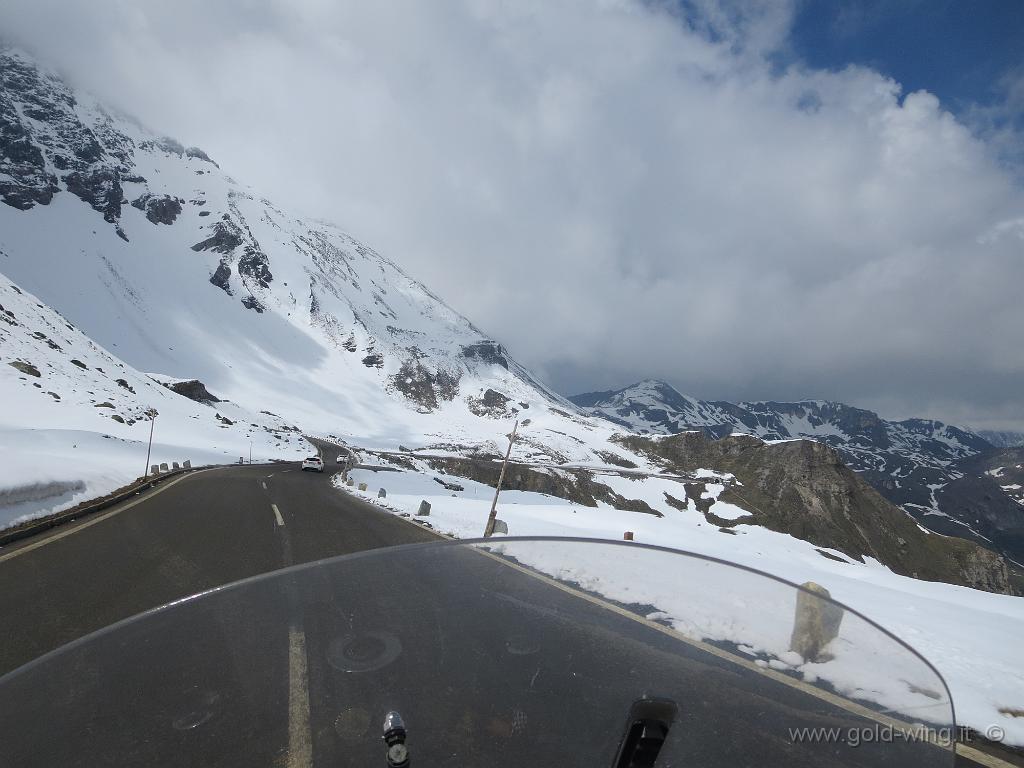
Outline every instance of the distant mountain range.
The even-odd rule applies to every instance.
[[[1019,447],[1024,447],[1024,432],[996,430],[980,430],[976,432],[993,446],[1002,448]]]
[[[974,539],[1024,563],[1024,496],[1013,478],[1000,483],[989,472],[1001,461],[1007,478],[1022,461],[975,432],[932,420],[916,419],[889,422],[870,411],[830,401],[810,400],[791,402],[742,402],[704,401],[682,394],[663,381],[645,380],[620,390],[586,393],[568,398],[584,410],[639,433],[670,434],[694,429],[718,438],[734,433],[749,434],[771,442],[804,438],[823,442],[839,451],[846,463],[886,497],[931,530]],[[1013,442],[1013,433],[997,433],[996,439]]]

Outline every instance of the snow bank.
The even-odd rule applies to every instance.
[[[749,566],[795,583],[813,581],[826,587],[834,598],[856,609],[914,647],[942,673],[952,693],[959,722],[983,732],[991,726],[1003,727],[1007,744],[1024,745],[1024,721],[1000,713],[1000,709],[1024,709],[1024,674],[1019,657],[1020,637],[1024,635],[1024,599],[903,577],[870,559],[862,564],[832,550],[828,558],[810,543],[756,526],[738,525],[728,534],[709,524],[696,509],[677,510],[665,501],[665,492],[680,500],[687,498],[681,483],[660,478],[642,479],[598,478],[627,499],[642,499],[664,517],[613,509],[604,503],[593,509],[537,493],[506,491],[500,497],[498,517],[507,522],[510,535],[557,537],[575,536],[621,540],[625,531],[632,531],[636,542],[665,546]],[[494,492],[490,486],[440,473],[355,470],[349,474],[356,484],[366,482],[368,490],[360,495],[397,514],[413,515],[423,499],[433,506],[428,521],[437,531],[460,538],[481,537]],[[606,558],[581,564],[574,561],[573,580],[607,591],[610,598],[654,605],[683,630],[696,598],[708,589],[706,582],[696,595],[677,582],[658,587],[640,579],[622,578],[629,570],[611,571]],[[761,649],[780,650],[779,637],[762,638]],[[621,584],[644,584],[647,592],[621,592]],[[445,489],[435,478],[463,487],[462,492]],[[884,700],[895,706],[896,689],[887,688]],[[720,501],[713,509],[718,516],[728,511]],[[376,498],[380,487],[387,488],[387,499]],[[715,589],[712,593],[720,600],[729,590]],[[901,670],[885,670],[889,678]],[[845,678],[833,669],[839,683]]]
[[[84,501],[103,496],[143,475],[146,468],[147,441],[120,438],[101,433],[72,430],[24,430],[0,430],[0,529],[75,506]],[[192,444],[157,440],[152,447],[151,464],[191,461],[193,466],[232,463],[238,460],[242,446],[219,449]],[[267,460],[270,455],[280,455],[279,451],[269,452],[262,443],[253,460]],[[22,498],[29,487],[41,489],[33,498]]]

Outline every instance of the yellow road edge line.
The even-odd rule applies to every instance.
[[[471,548],[490,558],[569,594],[636,622],[721,659],[762,675],[852,713],[909,734],[919,732],[907,723],[888,716],[772,669],[762,667],[749,660],[709,644],[689,638],[670,627],[658,623],[594,596],[501,557],[480,547],[487,545],[475,544]],[[1019,768],[1013,764],[958,742],[954,745],[957,753],[988,768]],[[942,747],[933,736],[922,740]]]
[[[288,720],[288,768],[307,768],[312,765],[312,735],[311,731],[306,642],[304,631],[293,622],[289,628],[289,697]]]
[[[154,497],[185,479],[210,470],[204,469],[185,474],[169,482],[159,486],[151,492],[102,514],[87,519],[77,524],[73,523],[66,529],[13,551],[0,556],[0,562],[3,562],[64,538],[99,523]]]
[[[957,743],[957,754],[963,757],[987,768],[1018,768],[1018,766],[1003,760],[999,758],[962,743]]]

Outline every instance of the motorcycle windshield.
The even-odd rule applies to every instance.
[[[947,687],[935,669],[908,646],[855,612],[834,603],[813,585],[804,588],[718,560],[647,546],[588,540],[502,538],[390,548],[299,566],[214,590],[129,619],[57,650],[0,679],[0,736],[5,764],[21,766],[387,766],[381,728],[387,713],[398,712],[408,731],[405,744],[414,766],[928,766],[953,765],[954,712]]]

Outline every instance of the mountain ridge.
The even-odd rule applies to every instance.
[[[673,434],[695,429],[718,439],[734,433],[753,435],[769,442],[804,438],[823,442],[839,451],[846,463],[886,498],[912,515],[918,522],[937,532],[964,536],[994,548],[1023,563],[1024,552],[1018,531],[1024,524],[1024,504],[990,483],[965,492],[963,482],[957,484],[956,501],[942,507],[943,489],[962,478],[969,459],[990,454],[998,450],[977,433],[935,420],[915,418],[889,421],[868,410],[828,400],[724,402],[699,400],[681,393],[662,380],[647,379],[621,389],[587,393],[568,398],[592,415],[600,416],[640,434]],[[981,503],[983,499],[964,499],[964,494],[996,494],[1002,501],[986,506],[1003,512],[983,518],[966,511]]]

